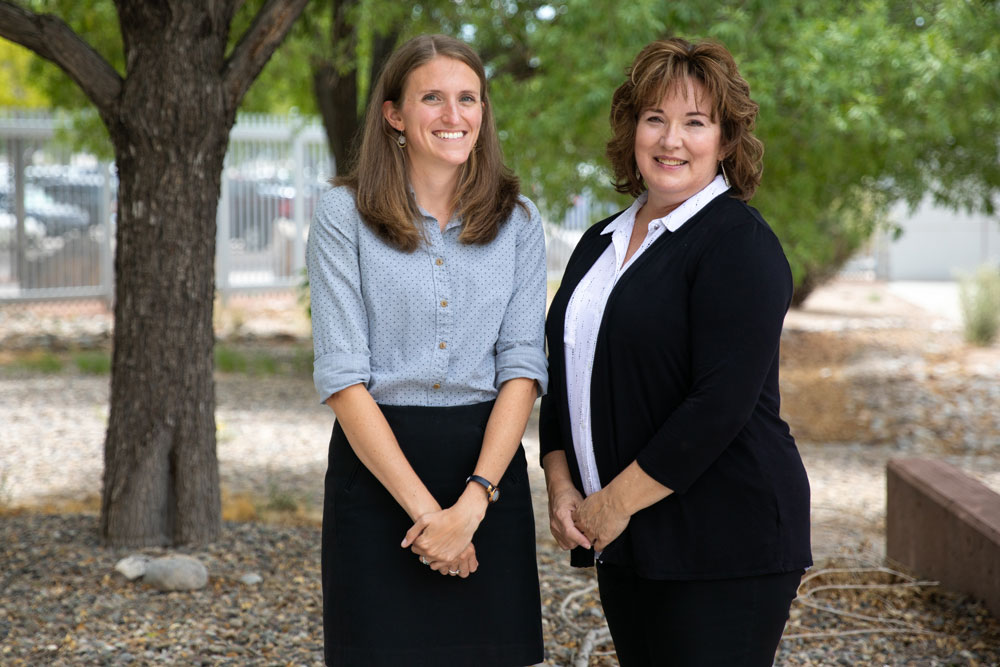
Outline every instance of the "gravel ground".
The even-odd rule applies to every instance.
[[[114,572],[114,562],[132,552],[102,549],[97,542],[95,500],[99,487],[109,380],[70,371],[47,374],[22,369],[11,361],[26,348],[101,345],[110,330],[106,314],[84,308],[74,317],[22,309],[0,309],[0,506],[8,508],[0,514],[0,665],[56,664],[321,665],[319,533],[316,523],[331,415],[317,403],[308,376],[217,375],[218,450],[228,518],[225,527],[224,539],[205,548],[173,550],[194,555],[209,567],[209,587],[192,593],[161,593]],[[788,318],[783,365],[785,410],[800,443],[813,488],[813,535],[816,564],[803,585],[776,659],[776,665],[1000,665],[1000,624],[981,604],[884,567],[885,462],[893,456],[941,456],[1000,492],[1000,439],[994,397],[1000,396],[1000,349],[972,350],[959,344],[953,326],[930,317],[875,286],[833,285]],[[535,492],[547,666],[616,665],[590,571],[572,570],[546,533],[544,486],[536,466],[531,475]],[[282,304],[256,310],[245,303],[219,320],[228,340],[245,341],[278,334],[284,341],[301,339],[301,327],[285,335],[273,322]],[[262,575],[262,583],[247,586],[238,580],[249,571]],[[531,425],[525,443],[531,460],[537,448]],[[283,525],[262,521],[278,514]]]

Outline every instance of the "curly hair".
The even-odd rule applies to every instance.
[[[679,37],[652,42],[642,49],[626,72],[626,79],[614,93],[610,115],[612,134],[606,153],[613,169],[615,190],[638,197],[646,188],[635,158],[635,141],[638,118],[642,110],[654,105],[676,86],[682,86],[686,77],[699,81],[711,103],[711,121],[720,123],[723,164],[732,189],[732,196],[744,201],[750,200],[760,182],[763,166],[763,143],[753,135],[759,105],[750,98],[750,86],[742,77],[730,52],[719,43],[710,41],[689,42]]]

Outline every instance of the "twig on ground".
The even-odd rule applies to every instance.
[[[888,627],[856,628],[818,632],[807,632],[783,635],[782,640],[793,639],[811,639],[870,634],[916,634],[939,635],[942,634],[911,622],[886,616],[862,614],[813,601],[814,596],[818,593],[835,590],[893,590],[907,588],[920,588],[937,586],[939,582],[918,580],[911,576],[893,569],[881,566],[844,568],[837,567],[824,568],[810,573],[803,577],[795,603],[808,608],[842,618],[875,624],[881,624]],[[845,575],[862,576],[871,574],[886,574],[904,580],[899,582],[889,583],[823,584],[804,589],[807,584],[821,577],[833,575]]]
[[[588,667],[591,657],[594,653],[596,647],[610,640],[610,632],[607,626],[601,626],[592,629],[587,632],[581,644],[573,663],[573,667]]]

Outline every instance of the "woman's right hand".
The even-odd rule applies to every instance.
[[[546,480],[550,526],[550,530],[560,548],[568,550],[580,546],[587,548],[591,547],[590,541],[576,526],[573,519],[573,514],[583,501],[583,497],[572,481],[565,452],[561,450],[554,450],[544,456],[542,462]]]
[[[549,508],[550,530],[560,548],[567,550],[580,546],[587,548],[591,548],[591,543],[588,539],[576,526],[573,519],[573,514],[583,501],[583,497],[576,488],[571,485],[567,485],[557,489],[549,487]]]

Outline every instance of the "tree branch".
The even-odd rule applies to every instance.
[[[5,0],[0,0],[0,36],[26,47],[40,56],[53,62],[66,72],[97,107],[103,117],[113,116],[124,81],[113,67],[62,20],[52,15],[34,13]]]
[[[236,46],[224,65],[224,89],[228,108],[235,110],[245,94],[273,53],[281,43],[309,0],[267,0],[266,5],[259,11],[252,24]]]

